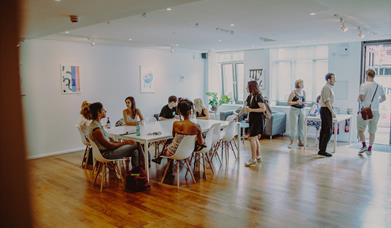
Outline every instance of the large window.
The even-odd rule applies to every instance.
[[[270,50],[271,72],[270,71],[271,85],[271,99],[279,103],[286,103],[290,93],[294,88],[294,82],[298,79],[303,79],[304,83],[304,87],[307,97],[307,101],[315,101],[317,96],[320,94],[321,89],[325,82],[324,77],[328,70],[328,46],[313,46],[309,47],[281,48]]]
[[[242,63],[222,63],[221,66],[222,89],[222,94],[225,95],[229,96],[235,103],[239,103],[243,102],[244,84],[244,64]]]

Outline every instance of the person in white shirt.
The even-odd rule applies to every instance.
[[[358,133],[361,143],[362,141],[362,146],[359,152],[359,156],[366,151],[369,156],[372,151],[372,146],[374,142],[375,138],[375,134],[377,129],[377,125],[379,120],[379,103],[385,102],[386,98],[383,87],[374,81],[375,75],[375,71],[369,68],[366,72],[366,82],[361,85],[358,98],[359,103],[361,108],[367,107],[371,108],[373,114],[373,118],[368,120],[363,120],[361,115],[358,115],[357,120]],[[369,145],[368,148],[365,141],[365,137],[364,133],[367,127],[368,125],[369,139]]]
[[[83,101],[81,105],[81,109],[80,114],[81,114],[79,124],[80,129],[86,137],[89,133],[89,125],[91,122],[90,118],[89,105],[88,101]]]
[[[319,139],[319,150],[318,155],[326,156],[327,157],[331,157],[332,155],[326,152],[327,145],[330,139],[332,133],[333,123],[332,125],[333,119],[336,115],[333,109],[334,97],[333,87],[336,81],[334,73],[327,73],[324,79],[328,82],[323,86],[321,93],[320,106],[321,127]]]

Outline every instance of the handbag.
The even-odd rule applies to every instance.
[[[363,120],[369,120],[373,118],[373,113],[371,109],[371,105],[376,94],[378,88],[378,84],[371,100],[371,103],[369,107],[363,107],[361,110],[361,116]]]

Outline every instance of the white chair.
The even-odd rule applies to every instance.
[[[101,178],[100,191],[101,193],[103,188],[103,183],[109,182],[107,177],[108,175],[107,168],[108,170],[108,164],[114,162],[115,164],[114,168],[117,176],[122,182],[123,180],[123,176],[122,176],[120,167],[118,166],[118,162],[122,162],[126,159],[110,159],[104,158],[99,149],[95,143],[91,138],[88,138],[90,142],[92,149],[93,155],[96,160],[97,161],[95,166],[94,169],[96,173],[93,184],[95,185],[98,175],[101,174]]]
[[[194,151],[190,161],[190,164],[194,156],[194,170],[197,166],[197,163],[200,163],[201,158],[202,159],[203,169],[204,178],[206,179],[206,167],[205,160],[207,161],[213,174],[214,174],[214,170],[213,168],[212,161],[209,156],[209,155],[213,148],[212,149],[214,137],[214,133],[218,131],[219,133],[221,124],[217,123],[212,125],[208,132],[206,134],[205,141],[204,145],[207,147],[205,147],[199,151]],[[188,172],[187,170],[186,175],[187,177]]]
[[[237,124],[237,122],[235,121],[230,121],[227,127],[223,129],[221,136],[222,152],[222,159],[223,157],[224,151],[226,155],[226,163],[228,163],[229,158],[229,154],[230,146],[235,157],[235,159],[238,159],[239,157],[239,145],[235,141],[235,137],[238,136],[237,129],[236,130]],[[236,148],[237,154],[236,153],[234,148]],[[232,144],[233,141],[234,147]]]
[[[85,148],[82,160],[81,167],[83,168],[87,168],[87,165],[91,148],[91,145],[87,137],[81,129],[80,125],[76,125],[76,127],[78,130],[80,135],[81,141],[85,146]]]
[[[179,189],[179,161],[184,160],[185,163],[194,183],[196,183],[195,179],[188,160],[187,160],[192,154],[194,150],[196,136],[194,135],[188,135],[184,136],[177,149],[175,154],[171,156],[161,156],[169,159],[169,161],[166,166],[163,176],[161,180],[161,183],[163,183],[166,176],[168,170],[174,160],[176,161],[176,170],[177,186]]]
[[[213,161],[213,158],[216,156],[218,159],[220,163],[221,166],[222,164],[222,162],[220,157],[218,153],[218,150],[220,146],[221,142],[221,126],[217,127],[219,128],[215,127],[213,130],[211,129],[213,133],[212,146],[211,157],[211,161]]]

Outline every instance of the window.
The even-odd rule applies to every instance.
[[[294,88],[294,81],[301,78],[304,82],[304,90],[306,91],[307,101],[315,101],[317,96],[320,94],[321,89],[324,84],[324,76],[328,71],[328,46],[312,46],[310,47],[280,48],[270,50],[271,72],[270,70],[271,86],[271,99],[279,103],[283,103],[287,102],[290,93]]]
[[[244,64],[242,63],[222,63],[221,66],[221,71],[222,91],[222,95],[226,95],[230,97],[235,103],[239,103],[243,102],[244,86]]]

